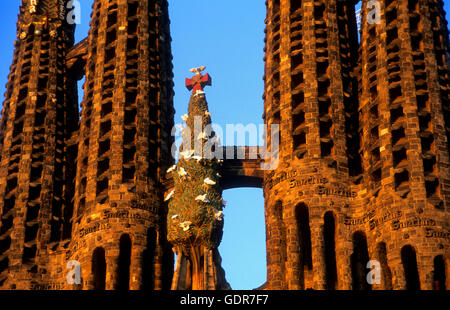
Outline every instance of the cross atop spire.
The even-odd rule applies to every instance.
[[[196,73],[194,77],[190,79],[186,77],[186,86],[190,92],[191,89],[194,96],[199,95],[203,95],[204,91],[203,90],[205,86],[211,86],[212,82],[211,78],[209,74],[202,75],[202,71],[206,69],[206,68],[207,67],[203,66],[202,67],[194,68],[190,69],[190,72]]]

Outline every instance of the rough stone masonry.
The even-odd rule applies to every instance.
[[[261,171],[259,163],[265,159],[225,159],[220,172],[222,189],[256,185],[264,189],[267,260],[267,282],[259,289],[355,289],[450,289],[450,173],[449,169],[450,107],[450,50],[448,30],[442,0],[362,0],[361,29],[358,34],[354,0],[267,0],[264,89],[264,123],[279,124],[280,150],[278,169]],[[167,239],[167,221],[168,203],[163,199],[175,186],[165,171],[175,163],[171,155],[174,107],[168,4],[166,0],[94,0],[89,36],[74,46],[74,27],[66,19],[67,0],[23,0],[19,12],[13,62],[9,76],[0,124],[0,289],[145,289],[166,290],[171,289],[174,263],[173,246]],[[368,262],[379,263],[380,283],[367,282]],[[80,114],[76,82],[86,77]],[[80,278],[67,279],[68,266],[80,266]],[[255,147],[249,146],[241,149],[248,155]],[[272,134],[269,129],[267,140],[269,147]]]

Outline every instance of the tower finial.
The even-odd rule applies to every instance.
[[[209,74],[202,75],[202,73],[200,73],[206,69],[205,65],[200,67],[190,69],[190,72],[195,73],[197,74],[194,77],[190,79],[186,78],[186,84],[185,84],[189,91],[193,90],[191,91],[194,96],[200,95],[204,95],[204,90],[203,90],[205,86],[211,86],[212,82],[211,78]]]

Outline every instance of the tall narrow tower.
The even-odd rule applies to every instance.
[[[441,1],[403,0],[363,1],[361,43],[358,47],[354,7],[351,1],[268,0],[265,82],[265,120],[267,124],[280,124],[280,163],[275,171],[266,171],[264,183],[267,238],[268,288],[279,289],[366,289],[443,288],[450,283],[443,270],[448,259],[448,243],[445,239],[448,233],[449,175],[448,115],[449,107],[448,34]],[[368,260],[376,260],[382,269],[381,284],[369,283],[366,278]]]
[[[388,251],[386,261],[391,267],[394,278],[385,288],[412,288],[433,289],[433,258],[448,256],[448,245],[438,237],[440,232],[448,230],[450,205],[449,136],[449,110],[450,100],[448,51],[448,33],[441,0],[380,0],[378,8],[369,1],[363,1],[360,57],[361,61],[360,111],[361,119],[359,132],[361,139],[361,147],[365,186],[367,190],[361,197],[366,208],[382,213],[396,213],[401,217],[390,226],[382,225],[368,235],[369,253],[377,253],[374,242],[383,242]],[[403,268],[417,259],[417,272],[403,272]]]
[[[173,122],[171,56],[167,0],[152,1],[124,0],[101,1],[95,0],[88,40],[88,60],[86,66],[85,94],[82,105],[77,166],[74,221],[71,258],[80,261],[86,289],[128,289],[153,288],[158,289],[170,287],[171,271],[173,264],[164,269],[165,241],[164,226],[160,224],[163,217],[163,194],[160,184],[160,177],[172,163],[171,148],[171,130]]]
[[[40,278],[41,274],[45,273],[46,255],[39,255],[46,252],[50,242],[61,240],[63,230],[70,229],[70,215],[65,218],[64,183],[64,143],[68,130],[76,126],[77,116],[76,106],[72,105],[66,90],[70,89],[65,78],[65,54],[73,43],[74,26],[67,24],[65,10],[66,1],[50,0],[39,0],[33,1],[23,0],[18,18],[14,57],[8,82],[0,127],[0,287],[8,288],[27,289],[31,280]]]
[[[280,123],[280,161],[277,170],[266,172],[264,183],[266,211],[268,278],[268,289],[301,289],[306,288],[323,289],[329,286],[336,287],[336,281],[325,282],[325,256],[322,250],[325,246],[322,234],[325,213],[329,211],[330,220],[334,221],[341,212],[341,207],[347,205],[352,196],[350,186],[349,167],[358,174],[359,167],[353,132],[355,128],[354,118],[357,105],[356,81],[352,72],[356,62],[357,41],[354,8],[350,1],[338,0],[273,0],[268,2],[266,25],[265,110],[265,121],[268,125]],[[330,265],[330,279],[337,276]]]

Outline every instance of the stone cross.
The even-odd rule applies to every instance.
[[[194,95],[200,94],[203,94],[204,92],[203,90],[205,86],[210,86],[212,85],[211,78],[209,74],[202,75],[202,73],[201,72],[207,67],[201,67],[197,68],[194,68],[189,71],[197,73],[196,74],[192,79],[186,78],[186,86],[190,92],[191,90]]]

